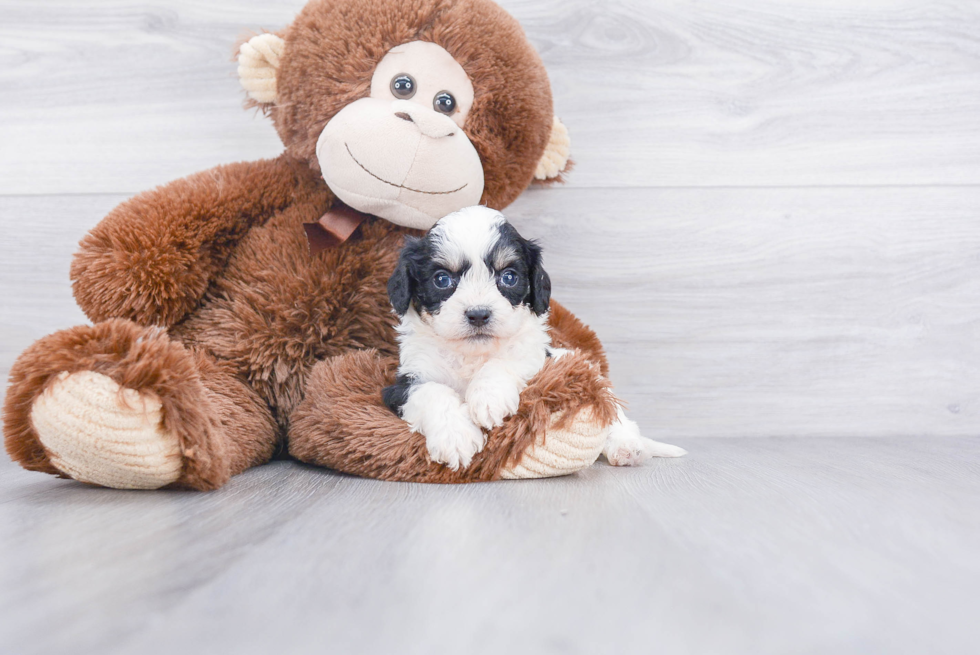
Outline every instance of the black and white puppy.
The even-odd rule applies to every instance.
[[[541,247],[523,238],[498,211],[479,206],[466,208],[442,218],[423,238],[408,240],[388,284],[388,297],[401,320],[399,325],[400,363],[396,383],[383,390],[384,403],[424,437],[431,459],[455,469],[468,466],[473,456],[483,448],[487,438],[482,428],[492,429],[518,409],[521,391],[544,364],[548,355],[561,356],[565,351],[551,348],[546,320],[552,284],[542,265]],[[613,465],[634,464],[653,456],[679,456],[684,450],[642,438],[637,426],[620,411],[618,422],[612,426],[604,453]]]

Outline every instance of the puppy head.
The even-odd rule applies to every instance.
[[[534,243],[521,237],[499,212],[485,207],[469,207],[444,217],[422,238],[409,240],[402,251],[395,271],[388,283],[389,300],[400,317],[413,312],[441,338],[454,341],[482,342],[513,336],[533,316],[540,316],[547,311],[550,299],[550,279],[542,267],[541,248]]]

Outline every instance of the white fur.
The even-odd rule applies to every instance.
[[[679,447],[655,441],[642,436],[638,425],[627,417],[621,405],[617,410],[617,419],[610,427],[606,442],[602,452],[610,464],[616,466],[631,466],[640,464],[653,457],[680,457],[686,455],[687,451]],[[551,356],[556,360],[570,353],[568,349],[550,348]]]
[[[408,399],[402,410],[402,418],[408,422],[413,431],[425,435],[427,448],[431,460],[445,464],[454,470],[468,466],[473,456],[482,449],[486,441],[486,434],[471,421],[469,410],[461,401],[457,392],[447,386],[434,382],[428,382],[413,387]]]
[[[518,409],[521,391],[545,363],[548,351],[557,359],[570,351],[551,347],[546,313],[538,317],[524,304],[514,306],[498,291],[494,274],[483,261],[497,243],[498,228],[506,219],[496,211],[483,207],[470,207],[443,218],[430,232],[436,244],[434,259],[448,270],[458,270],[465,262],[471,265],[461,277],[454,293],[432,315],[409,307],[398,327],[400,350],[399,375],[411,375],[415,380],[401,414],[414,430],[424,435],[431,459],[455,469],[468,466],[473,456],[482,449],[487,439],[481,428],[493,429]],[[620,407],[617,420],[611,427],[603,453],[612,465],[636,465],[652,457],[680,457],[687,451],[641,437],[637,424],[626,417]],[[490,308],[493,318],[488,326],[490,334],[476,340],[464,312],[476,306]],[[499,268],[509,263],[505,252],[493,264]]]
[[[399,375],[411,375],[424,384],[413,385],[401,414],[418,432],[425,435],[431,458],[454,468],[457,463],[465,467],[482,445],[473,450],[473,430],[461,430],[457,419],[462,408],[468,413],[471,428],[481,433],[480,427],[488,429],[498,426],[518,408],[520,393],[544,364],[550,340],[547,330],[547,314],[536,316],[525,304],[512,305],[498,290],[493,272],[483,262],[498,240],[498,228],[505,220],[499,213],[484,207],[472,207],[443,218],[433,230],[438,262],[449,270],[458,269],[465,261],[470,264],[450,298],[434,314],[420,313],[410,307],[398,327],[400,347]],[[446,412],[447,401],[431,402],[430,391],[424,391],[432,382],[457,395],[452,425],[432,415]],[[487,335],[476,339],[464,312],[474,307],[487,307],[492,313]],[[508,263],[498,256],[497,266]]]
[[[476,343],[439,338],[432,326],[410,308],[398,328],[401,347],[399,374],[408,374],[425,383],[413,385],[401,414],[414,430],[424,435],[431,459],[454,468],[468,466],[473,455],[482,449],[485,437],[479,426],[489,429],[502,424],[504,419],[517,410],[520,393],[545,362],[548,337],[545,326],[547,316],[535,317],[530,311],[515,334]],[[438,387],[440,395],[435,400],[431,387]]]
[[[621,406],[618,410],[618,417],[611,427],[602,453],[610,464],[617,466],[631,466],[640,464],[654,457],[680,457],[688,453],[683,448],[655,441],[641,435],[638,425],[633,421],[627,418]]]

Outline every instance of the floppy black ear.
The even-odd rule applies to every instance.
[[[528,266],[530,281],[530,294],[528,302],[534,314],[540,316],[548,310],[550,304],[551,290],[551,282],[549,276],[543,267],[541,248],[534,241],[530,241],[526,244],[528,256]]]
[[[411,303],[413,292],[413,260],[417,256],[421,243],[421,239],[409,238],[401,251],[397,265],[387,284],[387,291],[390,303],[399,316],[403,316],[407,311]]]

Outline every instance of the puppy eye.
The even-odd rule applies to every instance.
[[[391,80],[390,89],[393,95],[402,99],[408,99],[414,96],[417,88],[415,80],[408,74],[402,73],[397,75]]]
[[[512,269],[507,269],[500,274],[500,283],[506,287],[513,287],[518,283],[520,278],[518,273]]]
[[[444,271],[439,271],[433,277],[433,283],[436,288],[441,289],[449,289],[454,285],[454,281],[451,275]]]
[[[442,91],[435,96],[433,103],[434,109],[439,112],[448,115],[450,115],[455,112],[457,106],[456,101],[453,95],[445,91]]]

